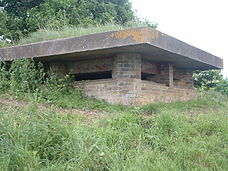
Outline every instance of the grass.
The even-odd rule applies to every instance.
[[[50,74],[46,77],[41,66],[39,67],[31,60],[14,61],[10,66],[3,63],[1,64],[0,79],[0,170],[116,170],[197,170],[228,170],[228,117],[227,113],[228,109],[228,97],[215,92],[209,92],[200,94],[197,100],[186,102],[165,103],[153,104],[141,107],[134,107],[119,105],[112,105],[102,101],[87,98],[83,96],[80,90],[73,88],[73,83],[69,76],[59,78],[58,75]],[[87,117],[88,111],[93,115],[94,110],[99,117],[91,119]],[[17,101],[21,102],[23,101],[22,105],[17,105]]]
[[[22,45],[27,44],[34,43],[51,40],[66,38],[83,36],[86,35],[99,33],[111,31],[115,31],[133,28],[136,27],[143,27],[148,26],[154,28],[158,27],[157,26],[156,24],[148,22],[134,22],[127,25],[124,25],[126,26],[110,23],[108,23],[104,25],[90,25],[86,27],[74,27],[66,26],[62,28],[58,29],[46,28],[41,29],[35,32],[31,33],[27,36],[26,37],[22,37],[18,42],[13,43],[9,43],[2,41],[0,41],[0,48],[4,48],[12,46]]]
[[[109,105],[104,102],[87,99],[87,105],[71,102],[75,100],[76,96],[60,96],[56,95],[56,101],[51,102],[58,106],[73,108],[80,108],[85,107],[89,109],[93,108],[97,110],[106,111],[107,117],[89,123],[82,117],[68,113],[62,114],[54,112],[51,108],[47,111],[41,110],[38,107],[37,100],[33,99],[25,108],[19,108],[12,105],[10,106],[0,105],[0,170],[116,170],[186,170],[228,170],[228,113],[227,115],[228,108],[227,97],[214,92],[210,92],[205,94],[200,95],[198,99],[190,102],[179,102],[167,104],[162,103],[158,104],[154,104],[142,107],[130,107]]]
[[[17,43],[13,44],[7,44],[3,45],[2,43],[2,47],[6,47],[16,45],[20,45],[32,43],[58,39],[79,36],[104,32],[121,30],[126,29],[128,29],[134,27],[139,27],[148,26],[149,24],[150,23],[143,22],[140,22],[136,23],[131,23],[125,26],[120,25],[111,23],[108,23],[104,25],[91,25],[87,27],[72,27],[66,26],[63,28],[55,30],[57,29],[46,28],[42,29],[41,29],[36,32],[31,33],[30,35],[26,37],[22,37]],[[156,24],[150,24],[151,27],[156,28]]]
[[[131,27],[126,27],[119,25],[110,23],[110,24],[103,25],[99,25],[84,27],[73,27],[65,26],[64,28],[58,29],[44,28],[30,34],[26,37],[22,37],[18,42],[10,44],[11,43],[6,43],[2,42],[0,45],[0,48],[8,47],[13,46],[27,44],[40,42],[44,41],[53,40],[57,39],[74,37],[81,36],[85,35],[98,33],[126,29]]]
[[[43,29],[39,30],[36,32],[32,33],[27,37],[21,39],[18,43],[19,44],[25,44],[50,40],[58,39],[63,38],[67,38],[77,36],[81,36],[91,34],[104,32],[116,30],[120,30],[124,29],[124,27],[119,25],[113,24],[105,24],[107,25],[88,26],[87,28],[81,27],[66,27],[60,30],[47,29]]]

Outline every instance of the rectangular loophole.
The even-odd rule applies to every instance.
[[[75,81],[90,80],[106,79],[108,79],[112,78],[112,71],[106,71],[102,72],[96,72],[86,73],[82,73],[74,74],[74,79]]]
[[[154,76],[154,74],[146,73],[142,72],[141,75],[141,80],[145,80],[152,81]]]

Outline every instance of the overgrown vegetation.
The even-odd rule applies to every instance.
[[[87,98],[82,95],[81,91],[72,87],[72,82],[69,76],[62,78],[53,72],[45,74],[42,65],[30,59],[13,61],[11,64],[1,63],[0,74],[0,165],[0,170],[176,170],[228,170],[228,150],[228,117],[227,113],[228,109],[228,97],[215,92],[201,93],[198,99],[190,102],[180,102],[165,104],[154,104],[142,107],[130,107],[117,105],[110,105],[105,102]],[[40,103],[45,104],[50,103],[60,107],[79,109],[95,109],[101,112],[105,112],[105,117],[92,122],[81,116],[69,113],[59,113],[51,109],[43,110],[38,107]],[[4,104],[4,99],[8,99],[10,95],[12,100],[12,98],[23,99],[30,102],[22,107]]]
[[[11,64],[7,63],[0,63],[0,94],[8,93],[12,95],[16,96],[21,99],[28,100],[35,100],[39,103],[44,103],[55,104],[62,107],[73,108],[80,108],[101,109],[108,110],[111,105],[109,105],[103,101],[99,101],[95,99],[91,99],[84,97],[80,89],[73,88],[73,81],[69,74],[63,77],[59,75],[53,70],[47,73],[44,72],[44,69],[41,63],[35,63],[33,59],[22,59],[20,60],[14,60]]]
[[[75,115],[67,114],[59,114],[52,111],[40,111],[37,107],[37,105],[32,103],[23,109],[20,108],[1,106],[0,113],[0,166],[1,170],[176,170],[228,170],[228,165],[227,154],[228,156],[227,145],[228,135],[227,112],[228,108],[227,97],[212,93],[212,95],[201,96],[199,100],[188,102],[184,102],[169,104],[150,105],[143,108],[137,108],[128,111],[124,106],[118,113],[115,112],[100,120],[89,124],[82,118]]]
[[[206,91],[210,90],[214,90],[219,92],[225,95],[228,95],[228,81],[226,77],[225,79],[221,73],[221,70],[209,70],[207,71],[196,71],[193,76],[194,86],[200,90]]]
[[[99,33],[103,32],[120,30],[136,27],[149,26],[153,28],[156,28],[156,24],[150,22],[145,20],[145,21],[132,22],[125,25],[119,25],[111,23],[108,23],[104,25],[90,25],[86,27],[66,27],[59,29],[54,29],[48,28],[39,30],[36,32],[32,33],[27,37],[21,38],[17,44],[25,44],[43,41],[50,40],[58,39],[63,38],[67,38],[75,36],[81,36],[91,34]]]
[[[0,3],[0,48],[21,44],[30,43],[61,38],[76,36],[81,36],[86,34],[97,33],[106,31],[121,30],[121,29],[139,26],[150,26],[156,28],[157,24],[144,19],[139,19],[134,13],[131,6],[131,3],[127,0],[108,1],[104,0],[70,0],[66,1],[58,0],[41,0],[37,1],[31,0],[29,2],[26,0],[2,0]]]
[[[109,23],[114,23],[120,25],[124,25],[127,23],[132,22],[139,21],[131,7],[131,3],[127,0],[66,0],[23,0],[0,0],[0,36],[4,35],[4,37],[10,39],[14,44],[23,37],[33,32],[35,32],[41,29],[49,28],[57,30],[67,27],[87,27],[90,25],[103,25]]]

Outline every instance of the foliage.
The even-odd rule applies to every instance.
[[[38,102],[56,104],[62,107],[75,108],[96,108],[108,110],[110,105],[103,101],[99,101],[95,99],[89,99],[86,97],[84,97],[81,90],[73,87],[73,78],[69,75],[62,76],[58,74],[53,70],[45,74],[43,66],[41,63],[37,63],[31,59],[24,59],[22,60],[16,60],[11,63],[0,63],[0,94],[9,93],[18,97],[28,100],[34,99]]]
[[[41,111],[36,104],[31,104],[22,108],[6,107],[0,109],[0,168],[3,170],[178,170],[228,170],[227,151],[227,138],[228,133],[227,112],[228,108],[227,97],[213,93],[201,96],[199,100],[188,102],[165,104],[159,104],[155,106],[157,110],[156,115],[144,116],[144,108],[136,108],[137,114],[132,113],[127,107],[122,107],[120,110],[109,115],[99,121],[89,123],[83,118],[76,115],[68,114],[60,114],[55,112],[50,109]]]
[[[213,88],[221,81],[223,76],[221,74],[221,70],[209,70],[207,71],[196,71],[193,76],[194,82],[194,86],[198,88],[199,88],[199,87],[207,90],[211,88]]]
[[[0,35],[4,35],[9,38],[14,42],[18,40],[22,37],[28,35],[29,33],[37,31],[39,29],[47,28],[57,29],[62,28],[66,26],[70,27],[73,26],[82,27],[90,25],[104,24],[108,22],[113,22],[118,24],[122,24],[126,23],[135,19],[134,13],[128,0],[65,0],[26,0],[2,0],[0,3],[0,18],[0,22],[2,29],[0,29]]]
[[[3,48],[8,47],[13,45],[7,42],[3,41],[0,40],[0,48]]]
[[[43,0],[1,0],[0,2],[0,6],[3,7],[4,7],[4,11],[5,11],[12,15],[18,16],[22,16],[26,15],[26,12],[30,9],[42,3],[43,2],[45,1]]]
[[[28,33],[26,27],[25,21],[23,21],[23,18],[18,16],[8,14],[4,9],[3,12],[0,8],[0,25],[1,23],[0,32],[0,36],[4,35],[7,38],[13,40],[11,41],[17,40],[24,35]],[[1,5],[0,7],[1,9]]]
[[[228,79],[224,79],[222,80],[216,85],[215,90],[216,91],[217,91],[223,94],[228,95]]]
[[[10,75],[7,69],[7,64],[3,62],[0,62],[0,92],[3,91],[5,91],[9,89],[9,79]]]
[[[44,79],[45,73],[44,75],[43,67],[41,63],[35,64],[35,62],[31,59],[22,59],[20,60],[14,60],[12,63],[9,71],[10,75],[10,87],[11,91],[18,92],[32,92],[39,88],[42,83]]]
[[[228,80],[223,78],[223,75],[221,74],[221,70],[210,70],[206,71],[196,71],[193,75],[194,86],[197,88],[204,90],[208,90],[212,89],[222,93],[226,95],[228,95]]]
[[[8,87],[13,93],[17,92],[30,93],[39,91],[40,92],[42,91],[43,87],[45,87],[49,89],[48,91],[55,89],[61,93],[67,92],[72,86],[72,82],[70,77],[68,75],[62,78],[62,77],[57,74],[53,72],[49,72],[47,76],[44,71],[44,68],[42,63],[37,63],[32,59],[21,59],[19,60],[15,60],[11,63],[5,64],[7,63],[0,63],[0,77],[1,81],[0,86],[1,84],[0,90],[5,91]]]

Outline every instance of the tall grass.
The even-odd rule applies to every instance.
[[[24,109],[6,108],[4,110],[0,107],[0,166],[1,170],[116,170],[182,170],[228,170],[227,150],[228,132],[227,114],[228,106],[227,102],[222,104],[215,98],[211,98],[210,106],[202,102],[204,97],[205,102],[209,99],[205,96],[199,101],[194,101],[194,105],[190,104],[192,110],[197,109],[196,113],[183,113],[189,102],[175,103],[169,104],[167,108],[161,105],[157,107],[157,113],[148,117],[144,116],[144,108],[137,108],[138,113],[129,111],[123,108],[109,117],[104,118],[99,121],[92,123],[85,123],[83,118],[76,115],[64,114],[59,114],[52,111],[47,112],[41,111],[37,108],[36,104],[31,104]],[[197,111],[206,108],[210,109],[210,111]],[[218,112],[215,108],[219,108]]]
[[[71,27],[67,26],[61,29],[50,29],[52,28],[41,29],[36,32],[32,33],[27,37],[22,38],[18,43],[19,44],[26,44],[31,43],[44,41],[58,39],[63,38],[67,38],[77,36],[81,36],[91,34],[99,33],[103,32],[121,30],[126,29],[134,27],[138,27],[147,26],[149,25],[148,23],[144,22],[139,22],[135,23],[128,23],[130,24],[124,26],[111,23],[110,23],[103,25],[91,25],[87,27]],[[151,24],[150,23],[151,27],[155,28],[157,26],[153,24]]]
[[[21,39],[18,43],[19,44],[25,44],[50,40],[58,39],[63,38],[67,38],[77,36],[81,36],[89,34],[98,33],[115,30],[120,30],[124,29],[124,27],[119,25],[113,24],[106,24],[108,25],[104,25],[90,26],[86,28],[82,27],[67,27],[67,26],[60,30],[48,29],[43,29],[39,30],[36,32],[32,33],[27,37]]]
[[[23,108],[12,105],[5,105],[0,103],[0,170],[116,170],[149,170],[224,170],[228,170],[228,113],[228,97],[215,92],[209,92],[201,94],[197,100],[187,102],[183,102],[154,104],[142,107],[131,107],[107,104],[106,102],[93,99],[89,99],[83,96],[80,90],[72,88],[70,78],[67,76],[59,78],[58,75],[46,75],[41,65],[34,63],[34,61],[26,59],[12,62],[11,66],[4,63],[0,64],[0,96],[1,100],[9,96],[16,98],[20,97],[31,103]],[[51,103],[57,106],[66,108],[95,109],[107,114],[105,117],[94,122],[90,122],[83,117],[66,113],[65,114],[54,112],[51,108],[48,110],[40,110],[38,107],[39,103]],[[2,94],[6,94],[4,98]]]

